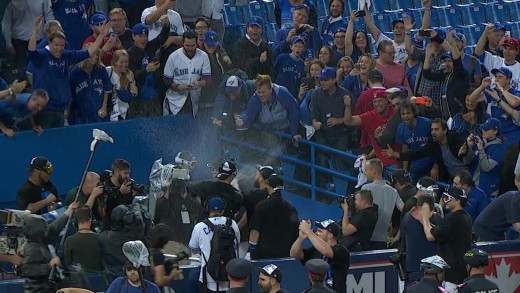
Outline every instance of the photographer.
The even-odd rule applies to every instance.
[[[339,244],[342,245],[352,252],[357,251],[364,251],[369,250],[370,240],[374,230],[378,217],[378,206],[373,204],[373,197],[371,191],[367,190],[359,190],[353,196],[354,200],[345,200],[341,203],[341,207],[344,211],[341,230],[342,237],[338,239]],[[349,217],[349,204],[354,206],[357,212],[350,221]]]
[[[182,273],[178,267],[168,268],[166,263],[164,254],[161,251],[168,242],[171,231],[167,225],[161,223],[150,228],[149,233],[149,246],[151,258],[151,267],[154,278],[156,284],[162,292],[166,292],[165,287],[173,280],[180,279]]]
[[[103,182],[106,195],[106,208],[104,225],[106,229],[110,229],[110,216],[114,208],[121,204],[128,205],[132,203],[134,193],[132,189],[133,181],[130,177],[131,166],[125,159],[116,159],[112,165],[112,176],[107,180]]]
[[[100,176],[94,172],[88,172],[85,177],[84,182],[82,186],[77,199],[76,200],[76,196],[79,186],[72,189],[67,193],[65,203],[67,206],[76,201],[81,205],[86,205],[91,209],[93,214],[93,218],[97,223],[92,226],[96,227],[98,221],[102,219],[101,214],[103,213],[99,209],[98,198],[105,192],[100,180]]]
[[[23,249],[24,259],[20,267],[21,275],[25,279],[24,288],[24,292],[29,293],[35,292],[42,293],[52,293],[56,292],[55,284],[49,280],[52,269],[56,266],[60,265],[60,258],[52,255],[48,247],[48,244],[56,242],[59,233],[65,226],[68,219],[72,214],[74,210],[78,207],[78,203],[71,203],[63,215],[56,219],[53,223],[48,226],[44,218],[40,216],[33,215],[25,219],[22,230],[27,241]]]

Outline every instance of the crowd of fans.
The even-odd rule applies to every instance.
[[[370,182],[341,204],[345,215],[338,223],[326,220],[317,223],[318,231],[313,233],[310,223],[298,220],[298,212],[281,197],[281,180],[270,166],[260,166],[255,181],[259,190],[245,196],[233,185],[238,170],[232,162],[225,162],[219,168],[216,181],[191,184],[182,179],[172,181],[153,220],[168,225],[152,230],[159,234],[170,228],[168,241],[154,239],[151,250],[201,251],[203,265],[208,262],[210,225],[199,227],[207,215],[214,225],[225,225],[227,218],[232,218],[239,255],[255,259],[292,256],[298,259],[327,258],[332,274],[327,274],[326,283],[341,293],[349,264],[348,251],[388,248],[394,241],[411,250],[419,242],[430,248],[418,254],[404,253],[409,282],[421,279],[420,260],[438,253],[447,262],[446,281],[460,285],[467,275],[461,259],[472,243],[471,230],[483,240],[502,240],[511,225],[518,230],[520,214],[515,193],[503,193],[515,189],[520,178],[515,178],[519,150],[520,64],[516,61],[520,51],[520,41],[507,35],[503,24],[487,24],[471,55],[466,53],[466,36],[454,29],[431,28],[431,0],[423,0],[424,14],[419,27],[409,15],[392,22],[392,39],[379,29],[368,7],[354,11],[344,20],[345,4],[342,0],[330,0],[327,18],[318,26],[317,4],[307,0],[275,0],[278,30],[272,43],[265,40],[264,19],[253,15],[247,23],[245,33],[233,44],[223,44],[227,28],[224,22],[224,1],[157,0],[145,8],[146,1],[119,1],[122,7],[109,10],[114,1],[25,1],[10,1],[3,16],[2,31],[18,74],[11,81],[0,80],[0,130],[10,138],[18,131],[32,129],[40,135],[45,129],[81,124],[185,113],[204,120],[223,133],[266,146],[281,145],[281,141],[263,133],[257,136],[257,129],[285,131],[297,140],[306,139],[357,155],[366,162],[364,174]],[[86,206],[77,210],[78,234],[68,239],[67,262],[88,262],[85,267],[98,272],[101,262],[79,256],[74,249],[97,231],[103,248],[97,251],[110,281],[119,277],[125,260],[120,247],[127,241],[146,238],[145,227],[136,229],[135,222],[147,223],[139,212],[129,207],[138,191],[130,178],[130,163],[118,159],[112,166],[112,173],[105,178],[89,172],[82,187],[71,191],[66,200],[69,207],[76,200]],[[31,175],[16,198],[19,208],[37,213],[58,199],[57,189],[49,180],[53,165],[43,157],[31,161]],[[160,287],[179,276],[179,271],[158,269],[165,258],[153,252],[155,280]],[[316,163],[327,168],[331,158],[337,171],[349,170],[344,159],[318,151]],[[230,284],[201,271],[201,286],[219,292]],[[435,194],[434,181],[443,181],[454,185],[444,193]],[[331,189],[330,175],[318,174],[317,186]],[[308,238],[316,250],[307,251],[300,246]],[[385,167],[403,168],[389,176],[383,172]],[[356,23],[363,19],[367,31],[355,30]],[[299,155],[305,159],[310,155],[301,145]],[[236,1],[237,7],[249,4]],[[393,188],[383,179],[391,179]],[[181,160],[192,162],[191,156]]]

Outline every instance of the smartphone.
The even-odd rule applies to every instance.
[[[359,72],[360,68],[360,63],[355,63],[354,65],[354,69],[358,70]]]
[[[362,17],[366,16],[366,12],[363,10],[358,10],[356,13],[357,17]]]
[[[305,32],[305,28],[303,25],[301,26],[297,29],[295,33],[296,35],[300,35]]]
[[[415,101],[416,104],[419,105],[426,105],[426,106],[430,105],[431,101],[429,98],[423,97],[417,97]]]
[[[418,35],[424,37],[429,37],[431,36],[429,31],[427,30],[419,30]]]
[[[112,32],[113,33],[110,33],[109,39],[111,42],[115,42],[117,40],[117,36],[116,33]]]
[[[507,37],[511,37],[511,31],[506,31],[504,36]]]
[[[308,88],[310,90],[315,88],[316,83],[315,79],[311,77],[312,78],[307,78],[303,79],[302,83],[306,85]]]

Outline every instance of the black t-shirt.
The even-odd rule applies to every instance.
[[[290,248],[298,236],[299,219],[297,210],[288,202],[282,198],[280,192],[278,191],[265,200],[259,203],[255,209],[254,215],[250,224],[250,229],[258,231],[260,235],[257,245],[256,251],[250,256],[254,259],[278,258],[289,257]]]
[[[35,203],[42,200],[46,198],[49,192],[53,194],[59,199],[59,195],[57,189],[51,181],[46,182],[41,186],[36,185],[29,180],[25,180],[27,181],[23,184],[18,191],[17,196],[17,209],[22,210],[26,210],[30,203]],[[41,214],[42,212],[41,210],[36,212],[36,214]]]
[[[123,194],[119,191],[119,187],[117,187],[113,184],[111,180],[107,180],[105,183],[107,187],[107,188],[110,192],[107,193],[107,200],[106,204],[107,214],[110,216],[113,209],[119,205],[123,204],[124,205],[128,205],[132,204],[133,200],[132,192],[126,193],[128,194]],[[110,225],[107,226],[110,227]]]
[[[476,219],[473,225],[473,232],[479,236],[479,241],[499,241],[505,239],[504,232],[514,223],[520,222],[520,193],[516,191],[511,191],[503,194],[498,197],[487,206],[479,215]]]
[[[465,279],[463,284],[459,285],[458,289],[458,293],[465,293],[486,292],[498,292],[499,288],[497,284],[490,280],[486,279],[485,274],[476,274]]]
[[[402,217],[412,209],[417,203],[417,198],[413,196],[406,201],[405,202],[402,211]]]
[[[154,266],[164,265],[165,259],[165,257],[163,253],[158,249],[150,249],[151,261],[152,261],[151,266],[152,275],[153,274],[155,274]],[[163,288],[162,286],[158,286],[161,292],[162,292]]]
[[[431,229],[431,232],[439,244],[438,253],[448,264],[451,267],[445,271],[446,281],[456,284],[460,284],[467,277],[467,273],[463,259],[464,254],[471,248],[472,240],[472,231],[471,233],[472,222],[471,217],[463,209],[450,213],[436,226]]]
[[[435,293],[439,292],[440,293],[444,292],[439,289],[439,285],[436,280],[424,278],[424,276],[419,283],[416,283],[409,286],[406,290],[407,293]]]
[[[303,264],[312,259],[319,258],[323,259],[329,263],[330,269],[327,275],[326,281],[332,278],[332,288],[339,293],[346,293],[346,280],[348,271],[350,264],[350,254],[348,250],[342,245],[337,244],[331,247],[333,251],[334,257],[335,258],[331,259],[325,257],[320,253],[312,246],[303,250],[304,254],[304,258],[302,261]]]
[[[219,196],[224,200],[226,204],[225,211],[223,216],[234,219],[238,221],[235,217],[235,215],[239,210],[242,205],[243,200],[243,196],[241,192],[237,189],[231,185],[223,182],[217,181],[202,181],[190,186],[189,187],[189,191],[193,196],[197,196],[201,199],[201,203],[204,207],[206,203],[207,199],[213,196]]]
[[[376,224],[378,217],[378,210],[377,205],[373,205],[375,206],[358,211],[356,215],[349,222],[358,229],[354,234],[348,236],[340,237],[339,243],[344,246],[350,251],[363,251],[368,249],[368,245]]]
[[[155,223],[163,223],[169,226],[172,231],[170,235],[170,240],[180,242],[186,245],[188,245],[195,224],[203,220],[204,217],[201,205],[197,200],[189,196],[183,197],[176,195],[170,195],[171,198],[161,197],[157,200],[156,204]]]
[[[254,210],[255,208],[260,202],[268,197],[268,193],[267,189],[259,190],[261,189],[255,189],[250,192],[246,195],[244,196],[243,205],[246,209],[247,213],[247,219],[248,223],[250,223],[253,215],[254,214]]]

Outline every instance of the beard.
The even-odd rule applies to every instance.
[[[260,188],[260,183],[258,179],[255,179],[253,185],[254,188]]]

